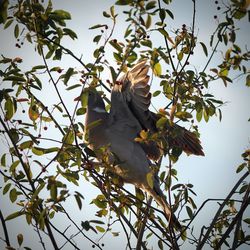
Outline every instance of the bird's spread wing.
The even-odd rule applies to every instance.
[[[123,102],[128,108],[132,114],[136,119],[140,125],[141,129],[148,130],[153,133],[157,132],[156,123],[160,117],[156,114],[150,111],[149,109],[151,98],[150,87],[148,83],[150,78],[148,72],[150,67],[147,63],[147,60],[143,60],[138,63],[123,76],[114,86],[112,91],[112,95],[118,95],[122,96]],[[168,139],[168,144],[171,146],[179,147],[188,154],[200,155],[204,155],[199,139],[197,138],[195,134],[177,125],[173,125],[171,126],[167,125],[166,130],[166,136],[164,140]],[[156,160],[160,157],[161,153],[160,146],[156,142],[150,141],[141,145],[150,159]],[[171,138],[171,131],[179,129],[179,133],[173,133],[179,135]],[[113,109],[119,108],[116,104]],[[138,133],[141,131],[137,131]]]
[[[156,132],[155,127],[155,122],[152,118],[149,109],[151,98],[150,87],[148,83],[150,78],[148,74],[149,67],[150,66],[146,64],[147,60],[143,60],[137,64],[130,70],[121,78],[117,82],[114,87],[112,91],[112,97],[117,98],[117,94],[118,95],[122,96],[123,101],[126,105],[131,114],[137,121],[139,125],[139,129],[137,129],[137,133],[135,137],[138,136],[141,130],[148,130]],[[149,142],[141,143],[142,148],[150,159],[156,160],[160,157],[161,153],[159,148],[156,142],[152,141],[147,141]],[[113,105],[113,113],[121,113],[121,110],[115,110],[121,108],[117,105]]]

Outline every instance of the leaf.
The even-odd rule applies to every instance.
[[[69,69],[68,67],[68,69],[64,76],[64,83],[66,86],[70,78],[74,73],[74,69],[70,67]]]
[[[243,220],[245,223],[250,224],[250,218],[247,218]]]
[[[147,177],[147,182],[151,189],[153,189],[154,185],[154,176],[152,172],[149,172],[146,177]]]
[[[17,236],[17,240],[20,247],[21,246],[23,242],[23,235],[22,234],[18,234]]]
[[[180,119],[182,120],[186,120],[192,118],[193,117],[191,113],[185,111],[182,111],[175,113],[175,116]]]
[[[250,87],[250,75],[247,75],[246,78],[246,86]]]
[[[102,36],[100,35],[98,35],[94,37],[93,42],[97,43],[97,45],[100,40]]]
[[[1,166],[6,167],[6,153],[2,155],[1,160]]]
[[[154,97],[158,96],[161,92],[162,91],[158,90],[153,93],[153,97]]]
[[[74,131],[73,130],[69,130],[67,134],[64,136],[63,141],[65,144],[69,144],[70,145],[74,142],[75,136]]]
[[[30,149],[33,145],[33,141],[31,140],[27,140],[29,141],[26,141],[20,144],[19,147],[19,148],[23,150],[29,148]]]
[[[161,117],[156,123],[156,127],[159,128],[163,128],[165,125],[166,127],[167,119],[166,117]]]
[[[202,42],[200,42],[201,45],[205,55],[208,56],[208,53],[206,45]]]
[[[18,166],[20,162],[21,161],[18,160],[14,161],[11,165],[9,170],[11,171],[9,172],[14,172],[17,166]]]
[[[90,29],[95,29],[99,28],[106,27],[105,23],[104,25],[98,24],[96,25],[95,25],[89,28]]]
[[[149,29],[152,23],[152,19],[150,14],[148,14],[147,17],[145,25],[146,28]]]
[[[17,197],[17,192],[15,188],[11,189],[11,190],[9,194],[10,201],[13,203],[16,201]]]
[[[156,76],[160,76],[162,72],[161,64],[158,62],[155,64],[154,64],[153,68],[153,72]]]
[[[104,233],[106,231],[103,227],[97,226],[94,227],[101,233]]]
[[[11,183],[7,183],[3,189],[3,195],[5,195],[9,190],[11,186]]]
[[[162,240],[158,240],[158,246],[160,250],[164,250]]]
[[[5,218],[5,221],[11,220],[20,216],[24,214],[24,211],[18,211],[16,212],[15,212],[9,215]]]
[[[114,4],[119,5],[128,5],[132,3],[134,1],[132,0],[119,0]]]
[[[14,30],[14,34],[15,38],[18,38],[19,34],[19,26],[20,25],[16,24]]]
[[[11,19],[7,21],[4,26],[4,29],[6,29],[12,24],[14,20],[12,19]],[[0,19],[1,20],[1,16]],[[1,22],[2,21],[0,21],[0,22]]]
[[[236,173],[238,173],[242,171],[247,165],[246,163],[241,163],[243,164],[239,165],[236,171]]]
[[[5,114],[5,118],[6,120],[10,120],[13,116],[15,112],[14,103],[13,103],[11,98],[7,98],[6,102],[5,103],[4,108],[6,112]]]
[[[116,40],[111,40],[110,42],[109,40],[110,45],[112,45],[118,52],[122,53],[123,51],[123,49]]]
[[[64,10],[56,10],[50,13],[52,18],[57,20],[64,19],[62,20],[69,19],[67,20],[71,19],[71,17],[70,13]]]
[[[39,111],[37,105],[31,105],[29,108],[28,112],[29,116],[29,117],[33,122],[37,120],[39,117]]]
[[[194,218],[193,217],[193,213],[191,208],[187,206],[186,205],[186,210],[190,219]]]
[[[139,42],[141,43],[140,44],[147,47],[152,48],[152,44],[151,40],[143,40]]]
[[[74,195],[75,198],[78,206],[81,211],[82,208],[82,202],[80,197],[78,196],[80,195]]]

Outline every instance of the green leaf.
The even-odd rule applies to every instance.
[[[152,48],[152,44],[151,40],[143,40],[139,42],[141,43],[140,44],[147,47]]]
[[[104,25],[100,24],[96,24],[98,25],[95,25],[89,28],[90,29],[94,29],[106,27],[105,23]]]
[[[2,155],[1,160],[1,166],[6,167],[6,153]]]
[[[246,163],[241,163],[243,164],[239,165],[236,171],[236,173],[238,173],[242,171],[247,165]]]
[[[80,195],[74,195],[75,198],[77,203],[80,210],[82,209],[82,202],[80,197],[78,196]]]
[[[101,233],[104,233],[106,231],[103,227],[97,226],[94,227]]]
[[[146,28],[149,29],[152,23],[152,18],[150,14],[148,14],[147,17],[145,25]]]
[[[194,218],[193,217],[193,213],[191,208],[187,206],[186,205],[186,210],[190,219]]]
[[[50,14],[53,19],[57,20],[60,19],[58,20],[63,19],[61,20],[69,19],[67,20],[71,19],[71,17],[70,13],[64,10],[56,10],[50,13]]]
[[[17,192],[15,188],[11,189],[11,190],[9,194],[10,201],[13,203],[16,201],[17,197]]]
[[[4,29],[6,29],[13,23],[14,19],[11,19],[7,21],[4,26]],[[1,16],[0,19],[1,20]],[[1,14],[0,13],[0,15],[1,15]],[[1,24],[1,21],[0,22]]]
[[[23,150],[29,148],[30,149],[33,145],[33,141],[31,140],[27,140],[29,141],[26,141],[20,144],[19,147],[19,148]]]
[[[64,76],[64,83],[66,86],[70,78],[74,73],[74,69],[70,67],[69,69],[68,67],[68,69]]]
[[[93,42],[97,43],[97,45],[100,40],[102,36],[100,35],[98,35],[94,37]]]
[[[118,52],[122,53],[123,49],[118,43],[116,40],[112,40],[108,42],[111,44],[109,45],[112,45]]]
[[[71,86],[70,85],[67,89],[66,87],[66,90],[71,90],[79,87],[83,87],[82,86],[81,84],[75,84]]]
[[[247,218],[243,220],[245,223],[250,224],[250,218]]]
[[[158,240],[158,246],[160,250],[164,250],[162,240]]]
[[[158,128],[162,128],[166,126],[167,122],[167,118],[165,117],[161,117],[156,123],[156,127]]]
[[[5,221],[11,220],[20,216],[24,214],[24,211],[18,211],[16,212],[15,212],[9,215],[5,218]]]
[[[128,5],[134,2],[132,1],[134,0],[119,0],[114,4],[119,5]]]
[[[70,38],[74,40],[75,39],[77,38],[77,34],[72,30],[67,28],[63,28],[63,30],[69,37],[70,35]]]
[[[154,185],[154,176],[152,172],[147,173],[147,177],[146,175],[147,179],[147,182],[151,189],[153,189]]]
[[[69,130],[67,134],[64,136],[63,141],[65,144],[69,144],[69,145],[73,144],[75,137],[74,131],[73,130]]]
[[[158,96],[161,92],[162,91],[158,90],[153,93],[153,97],[154,97]]]
[[[6,102],[5,103],[4,108],[6,112],[5,114],[5,118],[6,120],[10,120],[13,116],[15,112],[15,110],[14,103],[13,103],[11,98],[7,98]]]
[[[3,189],[3,195],[5,195],[9,190],[11,186],[11,183],[7,183]]]
[[[208,53],[206,45],[202,42],[200,42],[201,45],[205,55],[208,56]]]
[[[88,91],[84,91],[81,96],[81,104],[83,108],[87,108],[88,101],[88,97],[89,93]]]
[[[18,38],[19,34],[19,26],[20,25],[16,24],[14,30],[15,39],[16,38]]]
[[[0,24],[3,23],[3,25],[6,21],[8,16],[8,7],[9,1],[7,0],[3,0],[2,2],[1,0],[0,7]]]
[[[18,166],[20,162],[21,161],[17,160],[13,162],[10,167],[10,172],[14,172],[17,166]]]
[[[180,119],[182,120],[186,120],[192,118],[193,117],[191,113],[185,111],[182,111],[175,113],[175,116]]]
[[[11,75],[13,76],[8,76],[3,79],[3,81],[8,81],[21,82],[25,82],[26,80],[23,76]]]
[[[147,3],[146,6],[146,10],[150,10],[154,8],[155,8],[156,4],[156,2],[155,1],[151,1]]]

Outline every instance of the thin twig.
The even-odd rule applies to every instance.
[[[225,199],[223,203],[221,204],[214,217],[207,231],[202,240],[198,245],[197,248],[197,250],[201,250],[204,245],[209,237],[210,234],[214,227],[214,226],[224,207],[230,199],[231,197],[236,191],[239,186],[243,181],[249,174],[249,172],[246,172],[238,181],[234,186],[228,195]]]
[[[11,246],[10,243],[8,232],[4,217],[3,216],[1,209],[0,211],[0,218],[2,225],[4,233],[6,245],[9,247]]]

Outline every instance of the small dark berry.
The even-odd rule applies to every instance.
[[[218,1],[215,1],[215,4],[218,4]]]
[[[101,30],[101,33],[104,33],[104,30]]]
[[[21,42],[21,46],[22,45],[25,43]]]
[[[217,15],[214,15],[214,19],[217,19]]]
[[[116,43],[117,43],[117,39],[114,39],[113,42]]]
[[[22,113],[25,113],[25,110],[22,110]]]
[[[20,124],[22,123],[22,120],[19,120],[17,121],[19,125]]]
[[[217,10],[220,10],[221,8],[222,7],[217,7]]]
[[[39,139],[41,136],[41,134],[38,134]]]
[[[102,243],[101,246],[104,247],[104,243]]]
[[[49,128],[46,126],[45,125],[44,130],[47,130]]]
[[[92,248],[95,248],[95,245],[92,245]]]

